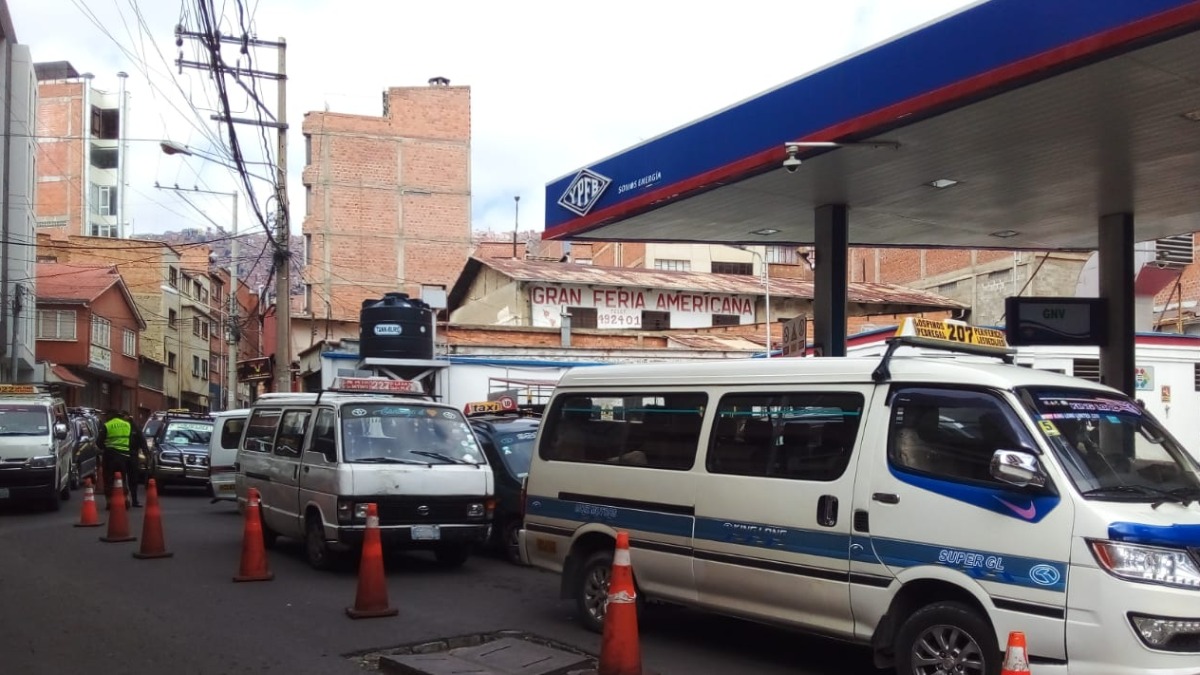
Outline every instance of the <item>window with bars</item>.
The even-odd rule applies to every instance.
[[[717,274],[731,274],[738,275],[753,276],[753,263],[731,262],[726,262],[712,261],[712,273]]]
[[[667,330],[671,328],[671,317],[670,312],[643,310],[641,318],[641,326],[643,330]]]
[[[1074,359],[1072,363],[1072,376],[1078,378],[1096,382],[1101,382],[1100,371],[1100,363],[1098,359]]]
[[[37,339],[44,340],[76,341],[77,337],[76,330],[76,312],[72,310],[37,310]]]
[[[597,328],[598,324],[597,310],[595,308],[573,307],[568,307],[567,311],[571,316],[570,320],[572,328],[589,328],[593,329]]]
[[[137,357],[137,345],[136,334],[134,331],[127,329],[123,329],[123,337],[122,352],[125,356],[132,357]]]
[[[773,264],[778,264],[797,265],[800,261],[798,250],[796,246],[767,246],[765,249],[765,258],[768,263]]]
[[[111,349],[111,324],[108,320],[98,316],[94,315],[91,318],[91,344],[108,349]]]
[[[655,259],[654,266],[655,270],[672,271],[691,271],[691,261],[683,259]]]

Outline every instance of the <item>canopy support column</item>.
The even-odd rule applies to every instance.
[[[813,313],[814,341],[822,356],[846,356],[848,272],[848,207],[842,204],[820,205],[815,211],[814,247],[815,253]]]
[[[1100,348],[1100,369],[1102,382],[1131,396],[1136,395],[1135,370],[1135,295],[1134,218],[1132,213],[1119,213],[1102,216],[1099,221],[1099,295],[1107,301],[1106,344]]]

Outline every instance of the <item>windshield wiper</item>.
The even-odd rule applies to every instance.
[[[1195,499],[1187,497],[1186,493],[1180,495],[1179,490],[1196,490],[1196,488],[1181,488],[1169,491],[1143,485],[1133,485],[1121,485],[1100,487],[1084,491],[1080,494],[1085,497],[1116,493],[1133,494],[1158,497],[1151,504],[1152,508],[1156,509],[1164,503],[1175,502],[1187,507]]]
[[[428,465],[428,462],[390,457],[366,457],[364,458],[357,458],[350,460],[351,462],[360,463],[411,464]]]
[[[457,464],[472,464],[474,463],[459,459],[443,453],[419,450],[410,450],[408,453],[420,456],[429,457],[446,461]]]

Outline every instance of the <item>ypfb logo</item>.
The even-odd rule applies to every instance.
[[[1032,567],[1029,572],[1030,579],[1036,584],[1042,586],[1053,586],[1058,584],[1061,579],[1061,573],[1056,567],[1046,564],[1039,564]]]
[[[611,179],[589,169],[582,169],[574,178],[556,203],[579,216],[585,216],[594,206],[606,189],[612,183]]]

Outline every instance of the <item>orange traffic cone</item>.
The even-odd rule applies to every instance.
[[[103,525],[98,516],[98,510],[96,504],[94,491],[90,477],[85,480],[85,487],[83,500],[81,510],[80,520],[74,527],[95,527]]]
[[[598,675],[641,675],[642,671],[637,621],[637,598],[634,584],[629,551],[629,538],[627,532],[618,532],[611,575],[608,588],[608,597],[604,615],[602,645],[598,668]]]
[[[124,496],[124,487],[121,472],[115,472],[112,488],[115,497],[109,499],[110,512],[107,535],[100,538],[101,541],[112,543],[133,541],[137,539],[130,534],[128,519]]]
[[[1031,675],[1027,653],[1025,633],[1018,631],[1013,631],[1009,633],[1008,643],[1002,668],[1001,675]]]
[[[260,498],[257,489],[249,488],[247,496],[247,502],[245,510],[243,541],[239,574],[232,579],[236,582],[264,581],[273,579],[273,573],[269,571],[264,542],[264,538],[260,514]]]
[[[159,503],[156,482],[154,478],[148,480],[145,509],[140,550],[131,554],[137,559],[153,559],[170,557],[174,554],[166,550],[163,534],[161,515],[161,508]]]
[[[379,522],[376,504],[372,503],[367,506],[366,526],[364,534],[355,603],[354,607],[346,609],[346,613],[353,619],[395,616],[399,611],[389,606],[384,568],[382,547],[379,529]]]

